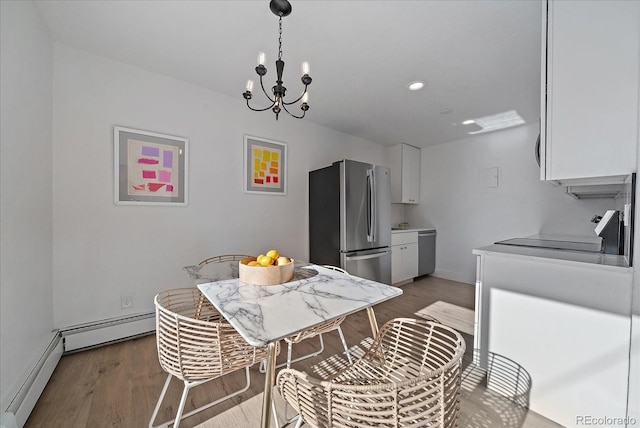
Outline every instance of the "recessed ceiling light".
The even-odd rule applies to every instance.
[[[475,134],[498,130],[520,125],[525,124],[526,123],[514,109],[506,112],[474,119],[465,120],[462,124],[467,125],[475,124],[481,128],[480,130],[467,132],[470,134]]]
[[[422,89],[426,84],[426,82],[422,81],[414,81],[408,84],[408,89],[412,91],[416,91]]]

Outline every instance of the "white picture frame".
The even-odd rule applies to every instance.
[[[148,205],[171,206],[188,206],[188,139],[180,137],[135,129],[118,126],[114,126],[113,136],[114,148],[114,202],[118,205]]]
[[[267,139],[259,137],[244,135],[244,177],[243,181],[245,193],[254,194],[279,195],[287,195],[287,144],[282,142]]]

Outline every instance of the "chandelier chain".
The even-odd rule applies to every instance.
[[[279,46],[278,59],[281,60],[282,54],[282,12],[280,12],[279,23]]]

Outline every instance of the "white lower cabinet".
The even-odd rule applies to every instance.
[[[392,244],[391,248],[392,254],[392,268],[391,270],[392,284],[410,280],[418,276],[418,232],[397,232],[392,234]]]
[[[535,257],[476,252],[479,256],[476,288],[476,321],[475,346],[479,351],[480,366],[490,367],[492,361],[510,361],[510,376],[500,375],[505,382],[523,383],[514,389],[524,389],[518,393],[528,395],[528,405],[530,409],[566,427],[583,426],[587,417],[624,418],[626,413],[628,371],[629,367],[630,309],[632,282],[631,269],[606,268],[585,263],[573,263]],[[504,383],[494,388],[488,380],[488,387],[496,392],[509,390]],[[608,426],[624,426],[603,423]]]

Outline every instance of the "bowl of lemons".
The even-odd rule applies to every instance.
[[[256,257],[249,257],[244,259],[239,262],[239,280],[245,283],[255,285],[278,285],[290,281],[293,277],[294,272],[293,268],[294,264],[294,260],[288,257],[282,256],[277,250],[273,249],[261,254]]]

